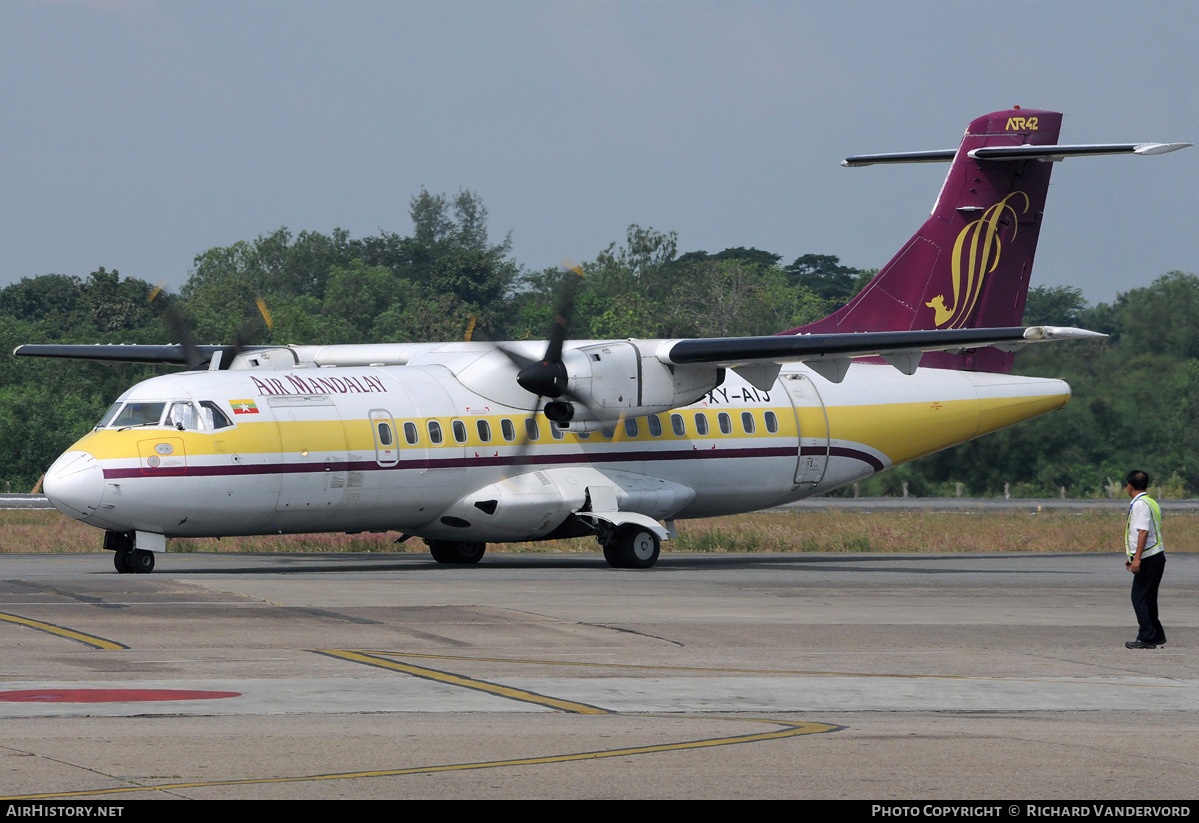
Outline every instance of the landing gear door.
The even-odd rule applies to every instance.
[[[794,482],[796,486],[813,487],[822,480],[827,469],[829,453],[829,429],[827,413],[817,388],[811,379],[803,374],[791,372],[781,375],[781,382],[785,388],[796,415],[797,437],[797,461]]]

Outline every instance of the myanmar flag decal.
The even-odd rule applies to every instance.
[[[235,399],[230,401],[233,411],[235,415],[246,414],[259,414],[255,401],[251,399]]]

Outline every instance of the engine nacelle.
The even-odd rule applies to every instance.
[[[558,398],[545,398],[543,408],[548,417],[565,429],[573,431],[594,431],[613,425],[623,417],[635,417],[658,413],[693,403],[724,381],[724,369],[704,364],[680,365],[663,363],[657,353],[662,341],[627,340],[583,343],[565,349],[561,355],[568,377],[568,394]],[[516,382],[518,367],[499,347],[476,344],[445,344],[435,353],[441,366],[448,367],[465,386],[484,397],[518,408],[532,408],[533,396]],[[531,359],[541,356],[542,344],[536,340],[502,344],[520,357]],[[420,356],[411,358],[408,365],[421,365],[425,361]],[[460,358],[461,364],[444,365],[453,356]],[[582,404],[571,398],[583,398]]]
[[[623,417],[637,417],[666,411],[695,402],[724,381],[724,369],[708,365],[682,366],[663,364],[656,354],[657,342],[631,340],[590,344],[565,352],[563,358],[569,374],[569,389],[575,396],[587,398],[590,409],[572,402],[573,414],[568,422],[559,424],[565,429],[575,431],[595,431],[611,425]]]

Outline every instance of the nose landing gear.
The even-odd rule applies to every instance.
[[[135,548],[134,534],[129,532],[119,532],[109,531],[105,533],[104,548],[114,552],[114,566],[117,572],[123,574],[132,573],[147,574],[153,571],[155,564],[154,552]]]

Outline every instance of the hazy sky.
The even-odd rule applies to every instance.
[[[944,174],[944,166],[840,168],[848,154],[954,147],[971,118],[1016,104],[1065,112],[1062,142],[1199,141],[1199,3],[1191,2],[841,2],[539,2],[369,2],[89,0],[4,0],[0,6],[0,284],[51,272],[83,275],[102,265],[145,280],[182,286],[197,252],[278,229],[409,232],[408,201],[423,186],[434,192],[478,191],[488,208],[493,239],[511,231],[514,256],[524,266],[543,269],[564,257],[589,260],[635,223],[678,232],[680,251],[753,245],[791,259],[805,253],[835,254],[850,266],[880,267],[927,216]],[[1078,286],[1091,301],[1106,301],[1171,269],[1199,272],[1199,232],[1196,228],[1199,147],[1166,156],[1077,159],[1056,166],[1033,283]]]

